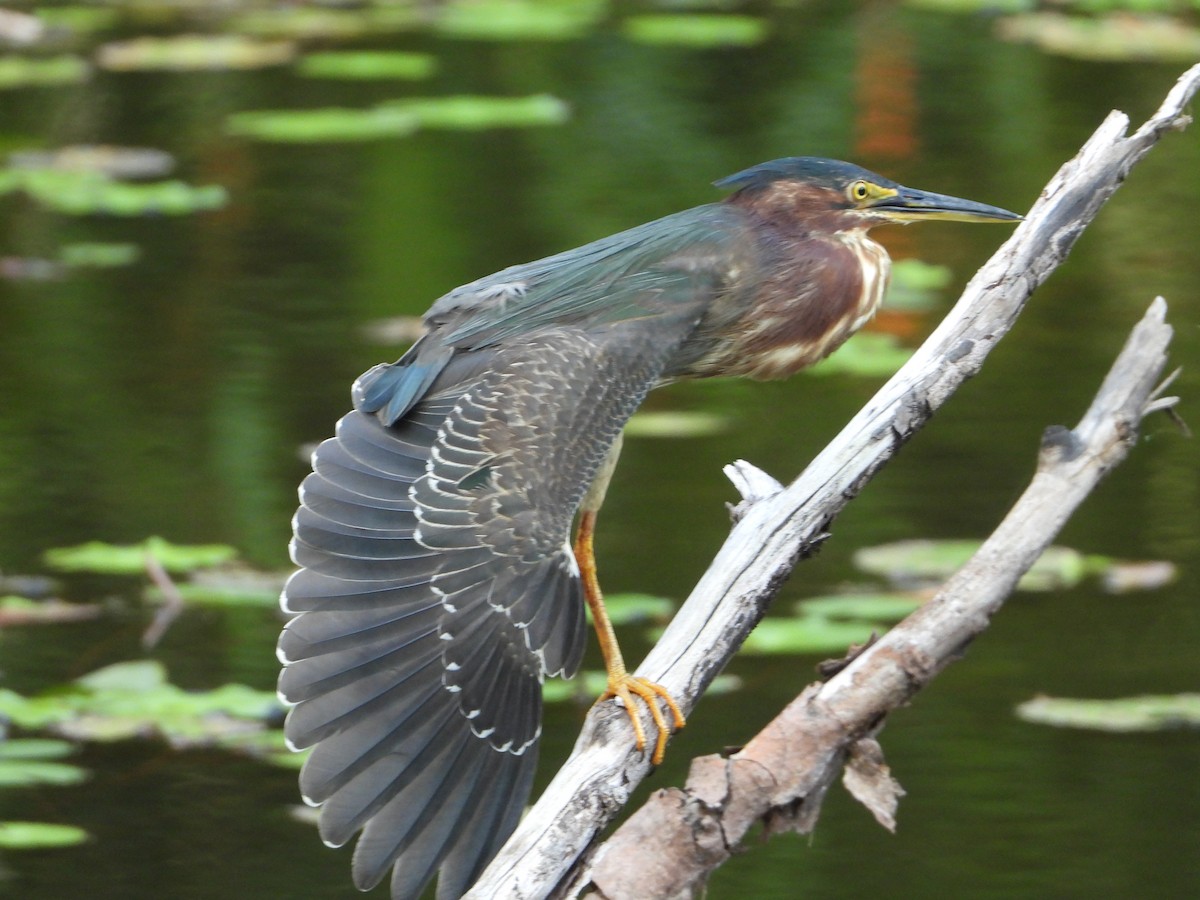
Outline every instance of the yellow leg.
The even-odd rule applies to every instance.
[[[574,551],[581,573],[586,601],[591,611],[601,650],[605,659],[608,681],[607,687],[597,702],[616,697],[622,700],[633,727],[638,750],[645,750],[646,738],[633,698],[637,696],[647,705],[658,732],[652,763],[658,766],[664,756],[668,735],[684,727],[685,719],[677,703],[662,686],[628,673],[602,598],[595,563],[593,540],[597,511],[586,503],[581,513]],[[657,702],[658,697],[664,701],[672,713],[674,728],[669,730],[664,716]]]

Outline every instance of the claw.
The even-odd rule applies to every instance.
[[[668,736],[685,727],[686,720],[678,705],[665,688],[644,678],[623,673],[610,675],[608,686],[597,702],[617,697],[622,701],[635,733],[636,746],[639,751],[644,750],[646,745],[645,732],[634,704],[635,694],[647,706],[657,730],[656,744],[651,760],[653,765],[659,765],[664,757]],[[669,728],[657,701],[660,697],[672,713],[673,727]]]

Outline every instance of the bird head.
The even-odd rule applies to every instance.
[[[904,224],[923,221],[1009,222],[1022,220],[1021,216],[1003,209],[969,200],[907,187],[856,165],[834,160],[810,157],[791,157],[763,163],[715,182],[716,187],[734,190],[732,201],[767,214],[808,220],[814,229],[829,232],[863,230],[881,224]]]

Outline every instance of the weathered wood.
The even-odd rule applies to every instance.
[[[1034,480],[996,530],[935,597],[860,654],[828,681],[811,685],[737,754],[696,758],[685,787],[658,791],[599,848],[583,878],[593,885],[589,897],[617,900],[698,896],[712,870],[725,861],[755,823],[765,819],[769,830],[812,831],[826,792],[842,768],[846,785],[886,828],[893,827],[896,804],[902,792],[884,764],[881,748],[872,736],[888,712],[903,705],[984,630],[992,616],[1092,489],[1132,448],[1143,414],[1164,405],[1153,394],[1164,367],[1172,329],[1165,322],[1166,304],[1159,297],[1135,329],[1082,421],[1072,430],[1056,426],[1045,430]]]
[[[1155,115],[1130,136],[1127,116],[1113,111],[1075,157],[1051,179],[1025,221],[969,283],[953,310],[915,354],[790,486],[771,495],[771,483],[742,466],[734,483],[752,485],[744,502],[737,507],[738,520],[716,558],[637,673],[664,685],[688,712],[763,615],[775,591],[801,556],[824,537],[824,527],[963,381],[977,373],[990,350],[1009,329],[1033,292],[1065,258],[1075,240],[1135,165],[1167,130],[1182,128],[1190,121],[1182,110],[1200,86],[1200,64],[1183,74]],[[581,877],[577,870],[590,843],[617,813],[651,768],[647,756],[634,750],[626,715],[614,703],[599,704],[588,717],[573,753],[500,854],[467,896],[474,900],[567,896]]]

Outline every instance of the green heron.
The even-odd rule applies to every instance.
[[[291,548],[298,567],[282,595],[285,610],[295,614],[280,636],[280,693],[291,705],[285,730],[292,747],[313,748],[299,779],[305,800],[321,807],[320,832],[327,845],[340,846],[361,830],[353,858],[355,885],[368,890],[392,868],[392,897],[414,898],[440,869],[438,898],[456,898],[469,888],[514,829],[531,789],[541,725],[541,683],[546,675],[574,675],[585,647],[585,602],[593,614],[610,681],[604,696],[623,699],[640,750],[646,746],[634,696],[649,705],[657,730],[653,761],[660,762],[669,730],[662,703],[679,729],[684,716],[661,687],[627,674],[600,597],[591,547],[595,518],[619,450],[621,429],[652,387],[683,379],[735,375],[767,379],[787,376],[827,356],[876,312],[888,280],[890,257],[866,232],[875,225],[933,220],[1014,221],[1021,217],[997,207],[908,188],[847,162],[789,157],[759,165],[717,182],[730,196],[459,287],[436,301],[425,317],[425,333],[399,361],[370,369],[352,387],[354,408],[313,454],[313,472],[302,483]]]

